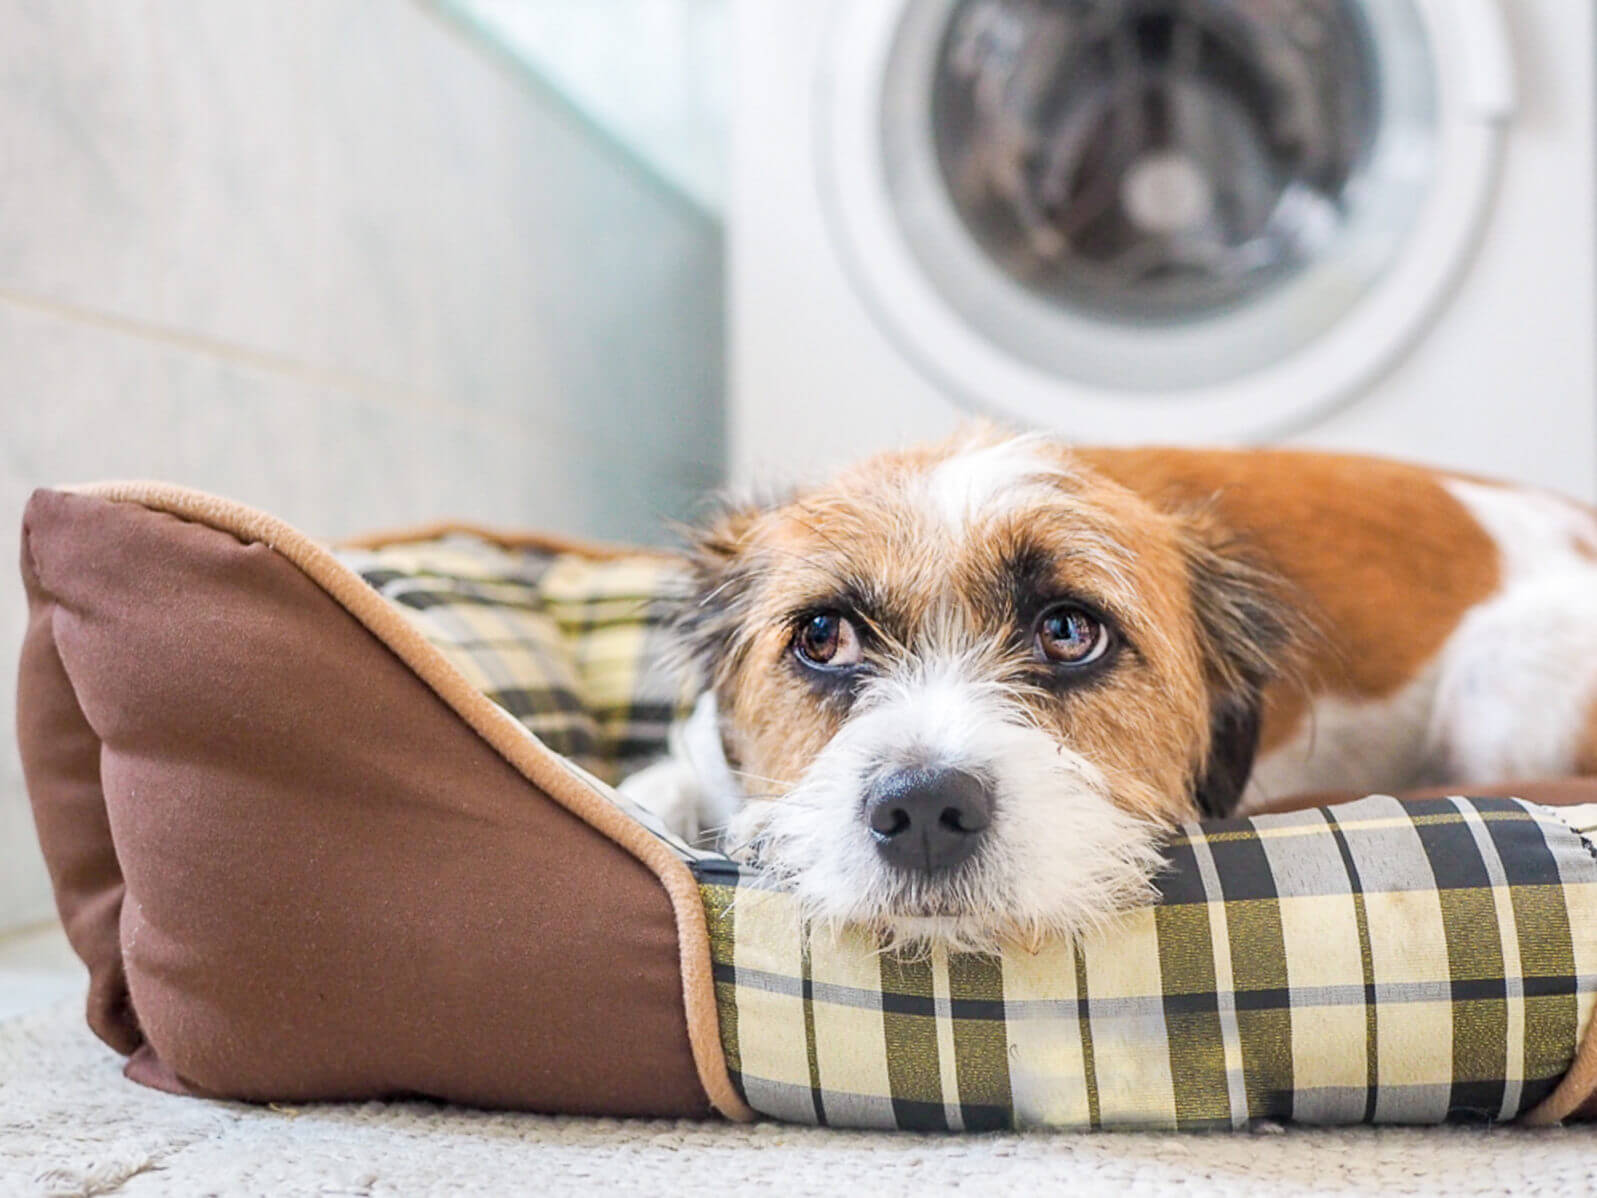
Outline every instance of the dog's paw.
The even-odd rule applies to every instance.
[[[692,767],[678,758],[668,757],[624,779],[617,788],[624,797],[658,817],[671,832],[690,844],[696,843],[701,835],[700,814],[702,803],[700,784]]]

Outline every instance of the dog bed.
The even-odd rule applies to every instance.
[[[619,798],[608,783],[655,754],[689,696],[662,659],[657,600],[680,582],[672,557],[451,526],[375,538],[330,551],[268,515],[178,487],[130,482],[35,493],[24,516],[22,567],[31,609],[19,677],[19,741],[39,834],[68,936],[91,970],[88,1020],[138,1081],[179,1092],[266,1102],[406,1096],[551,1112],[783,1119],[867,1127],[1239,1127],[1255,1120],[1430,1122],[1451,1118],[1553,1122],[1577,1115],[1597,1084],[1597,1047],[1588,1033],[1597,983],[1597,864],[1586,834],[1597,822],[1591,782],[1522,789],[1527,798],[1380,798],[1186,826],[1172,841],[1158,901],[1083,942],[902,959],[855,935],[807,933],[790,897],[724,857],[690,848]]]

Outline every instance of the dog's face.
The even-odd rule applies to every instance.
[[[728,836],[789,881],[817,921],[864,924],[895,940],[937,939],[971,948],[1085,930],[1147,894],[1162,831],[1174,820],[1235,805],[1256,745],[1258,698],[1288,628],[1272,578],[1218,546],[1205,517],[1166,512],[1076,464],[1058,444],[983,432],[935,449],[874,459],[781,507],[730,512],[700,539],[694,593],[678,622],[717,695],[728,757],[749,795]]]

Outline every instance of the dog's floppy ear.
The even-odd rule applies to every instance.
[[[707,686],[717,686],[734,668],[742,647],[739,632],[748,626],[746,607],[759,566],[752,533],[771,507],[767,503],[722,499],[712,516],[684,530],[688,545],[686,582],[683,590],[669,601],[669,619],[681,653]]]
[[[1226,816],[1234,810],[1251,773],[1259,738],[1265,687],[1291,670],[1309,627],[1288,584],[1244,544],[1228,534],[1209,513],[1189,517],[1187,547],[1190,591],[1199,632],[1210,699],[1210,747],[1194,788],[1195,802],[1205,816]]]

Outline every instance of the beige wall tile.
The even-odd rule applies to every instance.
[[[722,476],[722,252],[717,225],[548,102],[457,28],[413,0],[207,0],[206,4],[0,1],[0,450],[0,561],[15,561],[17,519],[28,491],[40,484],[113,476],[162,477],[255,503],[323,537],[447,516],[656,542]],[[0,927],[45,916],[50,906],[22,794],[19,766],[8,737],[0,745]],[[22,626],[20,592],[0,587],[0,676],[11,677]],[[11,726],[11,685],[1,683],[0,726]]]

